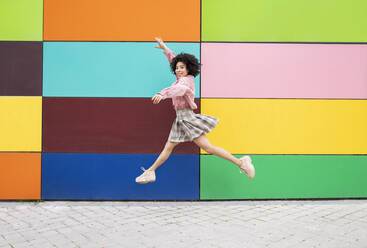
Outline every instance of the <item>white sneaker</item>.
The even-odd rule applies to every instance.
[[[243,156],[243,157],[239,159],[242,161],[242,165],[240,167],[240,173],[242,173],[242,171],[250,178],[254,178],[255,174],[255,169],[253,165],[250,157],[248,156]]]
[[[136,178],[136,182],[140,184],[145,184],[151,182],[155,182],[156,178],[155,173],[154,171],[145,170],[145,168],[143,167],[140,168],[144,171],[143,174]]]

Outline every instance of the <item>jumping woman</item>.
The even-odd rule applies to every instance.
[[[142,166],[143,174],[136,178],[136,182],[142,184],[156,181],[155,170],[166,161],[172,152],[175,146],[182,142],[192,141],[197,145],[208,153],[213,154],[229,161],[236,165],[240,168],[240,172],[244,172],[249,178],[255,177],[255,170],[253,165],[249,156],[244,156],[238,159],[225,150],[210,143],[206,135],[215,127],[218,122],[217,118],[201,114],[196,114],[192,111],[198,108],[194,101],[195,95],[195,84],[194,79],[200,72],[200,64],[197,58],[191,54],[183,53],[176,55],[165,45],[161,38],[155,38],[158,44],[155,48],[162,49],[167,57],[172,71],[176,76],[176,81],[169,87],[162,90],[152,98],[153,104],[157,104],[161,101],[168,98],[172,98],[173,105],[176,112],[176,118],[173,123],[168,139],[162,152],[150,168],[145,170]]]

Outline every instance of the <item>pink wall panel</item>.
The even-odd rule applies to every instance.
[[[201,55],[202,62],[201,97],[214,98],[322,98],[367,99],[367,44],[259,44],[237,43],[203,43]]]

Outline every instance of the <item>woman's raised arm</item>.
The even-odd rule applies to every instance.
[[[170,64],[172,60],[176,55],[165,45],[165,44],[162,40],[161,38],[157,37],[154,39],[158,42],[159,46],[155,46],[155,48],[163,49],[164,50],[164,54],[166,55],[169,62]]]

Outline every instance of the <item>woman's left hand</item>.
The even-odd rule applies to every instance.
[[[163,98],[163,96],[159,94],[157,94],[152,98],[153,104],[158,104]]]

